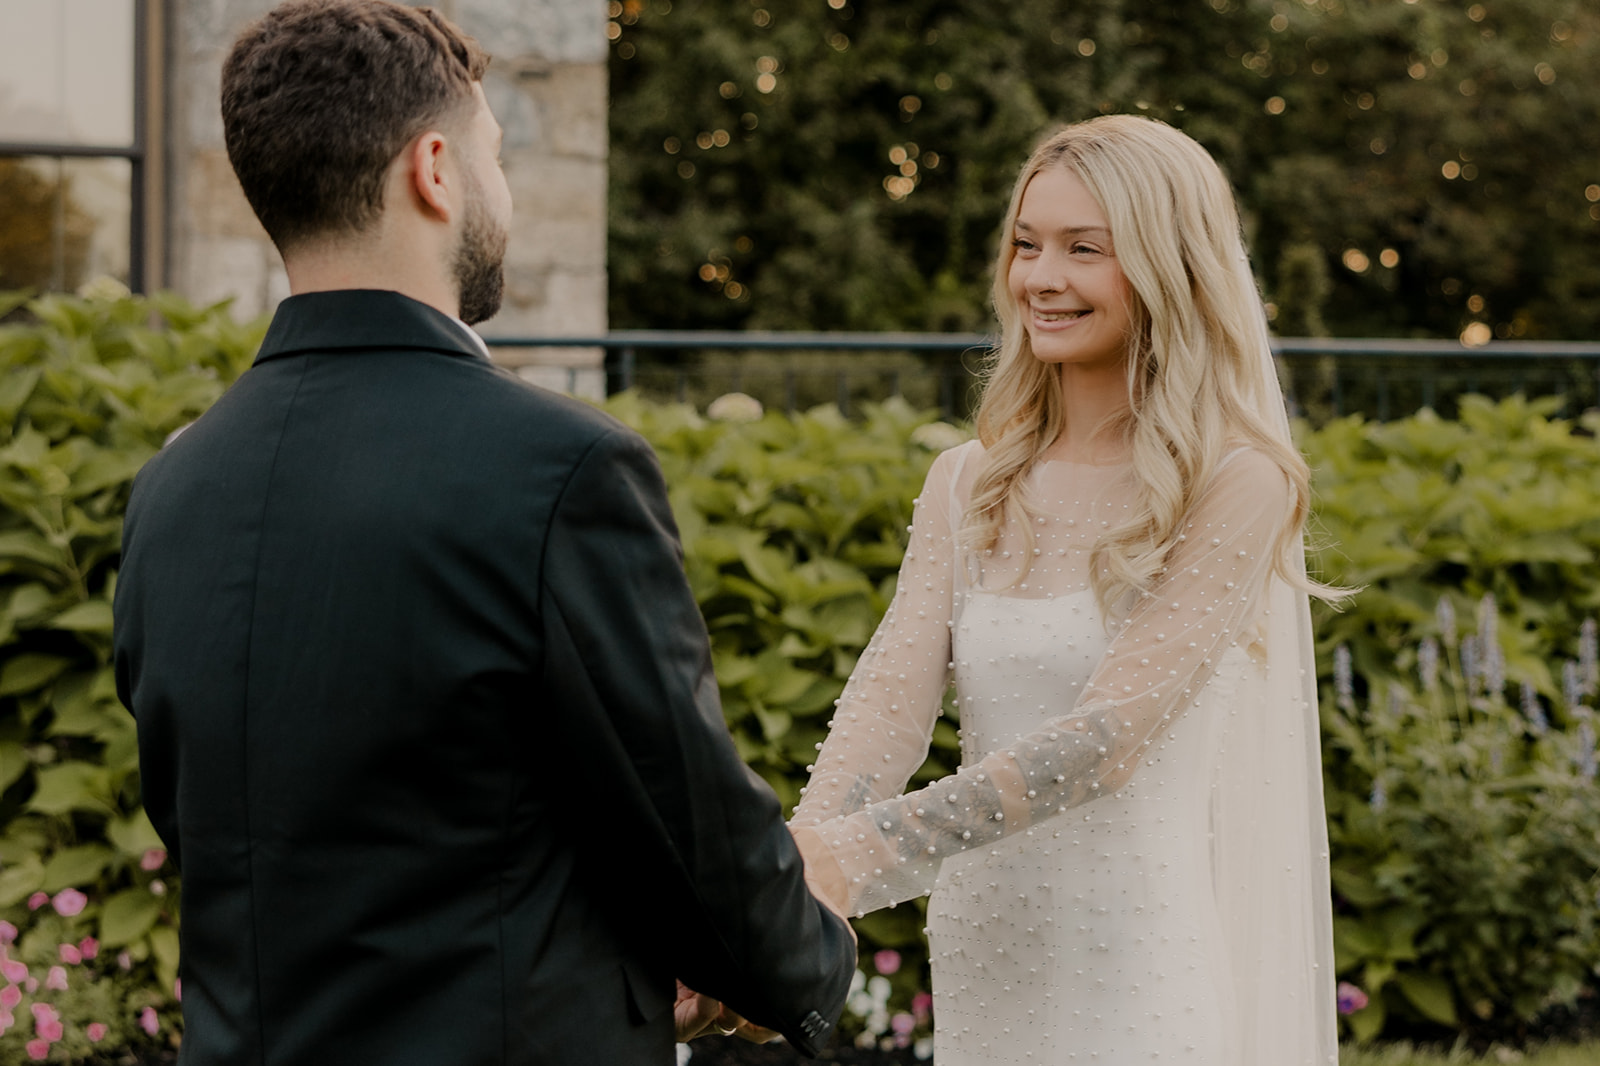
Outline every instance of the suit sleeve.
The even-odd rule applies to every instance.
[[[598,440],[576,466],[556,506],[543,559],[541,610],[546,638],[544,674],[553,692],[552,751],[546,754],[559,793],[571,794],[572,826],[603,891],[615,891],[624,922],[661,949],[685,984],[725,1001],[747,1018],[781,1032],[798,1050],[815,1055],[837,1022],[857,961],[845,923],[812,897],[804,883],[803,868],[775,795],[738,757],[723,719],[703,621],[683,573],[681,552],[656,458],[641,438],[619,429]]]

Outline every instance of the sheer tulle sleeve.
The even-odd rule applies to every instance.
[[[840,699],[829,733],[819,753],[790,826],[810,826],[859,811],[868,805],[900,794],[914,771],[923,763],[949,678],[953,584],[950,516],[957,449],[941,454],[931,467],[922,492],[915,503],[909,543],[890,608],[860,658]]]
[[[948,655],[948,629],[919,598],[920,628],[895,618],[882,664],[872,664],[891,706],[869,715],[865,701],[840,707],[852,737],[829,740],[823,754],[838,760],[817,764],[828,789],[808,813],[835,816],[813,827],[848,886],[850,912],[861,914],[931,891],[942,856],[990,843],[1066,809],[1119,789],[1169,724],[1194,704],[1221,656],[1238,644],[1263,607],[1275,539],[1290,510],[1289,484],[1273,462],[1261,453],[1240,450],[1224,462],[1196,506],[1156,585],[1129,609],[1076,703],[1033,733],[918,791],[885,799],[885,789],[902,786],[912,768],[891,729],[926,736],[930,718],[928,689],[913,711],[902,694],[916,668]],[[913,572],[915,587],[930,597],[940,587],[919,559]],[[920,638],[937,643],[937,657],[901,643]],[[882,779],[868,773],[870,787],[859,777],[876,759],[884,764]],[[848,716],[859,705],[860,721]]]

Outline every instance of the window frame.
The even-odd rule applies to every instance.
[[[157,87],[158,65],[151,61],[160,21],[159,0],[133,0],[133,139],[128,146],[72,144],[43,141],[31,142],[0,139],[0,158],[41,157],[56,159],[77,158],[101,158],[124,159],[130,163],[130,185],[128,287],[135,293],[145,292],[152,275],[160,272],[158,243],[152,240],[152,221],[158,206],[157,185],[151,181],[156,154],[150,150],[153,115],[149,105]]]

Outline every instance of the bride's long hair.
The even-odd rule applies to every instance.
[[[1023,490],[1026,474],[1066,426],[1058,367],[1034,358],[1020,308],[1008,284],[1019,205],[1030,180],[1045,168],[1062,167],[1081,180],[1104,212],[1132,296],[1126,407],[1103,427],[1129,444],[1138,502],[1127,520],[1103,534],[1091,553],[1091,579],[1102,610],[1110,611],[1131,591],[1147,591],[1179,538],[1184,520],[1231,446],[1252,445],[1278,464],[1292,488],[1293,508],[1274,550],[1274,571],[1295,586],[1336,598],[1337,591],[1306,581],[1300,549],[1308,509],[1309,469],[1291,441],[1270,353],[1265,311],[1249,266],[1232,190],[1212,157],[1192,139],[1161,121],[1114,114],[1067,127],[1042,141],[1024,166],[1014,189],[1002,231],[992,297],[1001,326],[1000,343],[990,357],[975,425],[987,457],[975,480],[962,536],[967,546],[979,552],[995,548],[1008,521],[1025,539],[1023,559],[1031,558],[1032,532]]]

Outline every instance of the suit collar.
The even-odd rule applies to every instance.
[[[361,289],[306,293],[288,297],[279,305],[255,360],[256,364],[281,356],[310,351],[422,349],[475,358],[486,358],[484,347],[467,334],[466,325],[428,305],[392,291]]]

